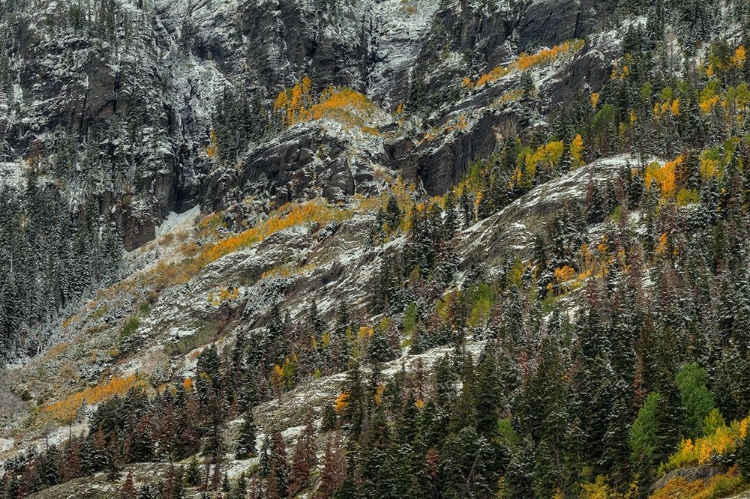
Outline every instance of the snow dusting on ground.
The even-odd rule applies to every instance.
[[[166,219],[156,229],[156,237],[159,238],[169,232],[175,231],[176,232],[189,229],[192,227],[195,221],[200,215],[200,208],[198,205],[183,213],[179,214],[174,212],[170,212]]]

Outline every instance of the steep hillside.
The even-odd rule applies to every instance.
[[[0,497],[255,498],[727,497],[750,489],[750,322],[747,255],[750,248],[750,68],[746,51],[750,12],[747,2],[558,0],[260,0],[240,1],[8,0],[0,3],[0,257]]]

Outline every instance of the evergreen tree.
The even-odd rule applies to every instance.
[[[453,498],[467,497],[488,498],[493,497],[493,486],[495,479],[492,463],[492,453],[489,444],[470,427],[465,427],[459,432],[449,435],[443,447],[441,454],[443,458],[440,466],[441,488],[444,497]]]
[[[305,428],[298,438],[292,457],[292,462],[289,479],[289,492],[291,496],[295,496],[303,490],[307,484],[311,472],[316,464],[316,449],[315,428],[312,413],[307,414]]]
[[[200,471],[200,467],[196,456],[193,456],[189,463],[185,476],[185,481],[187,485],[192,486],[196,486],[200,483],[201,477]]]
[[[252,410],[249,410],[244,414],[242,423],[239,430],[239,434],[237,442],[235,455],[236,459],[245,459],[250,456],[255,455],[256,449],[256,428],[254,422],[253,414]]]
[[[133,477],[132,472],[129,472],[123,485],[120,492],[120,499],[136,499],[137,493],[133,483]]]

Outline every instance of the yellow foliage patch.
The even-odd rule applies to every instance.
[[[679,98],[677,98],[672,101],[671,110],[670,110],[672,115],[675,116],[679,116],[680,114],[680,102]]]
[[[743,481],[735,465],[727,473],[715,476],[707,480],[697,480],[690,482],[683,477],[678,477],[671,480],[663,487],[650,496],[651,499],[708,499],[716,497],[723,497],[746,489],[747,485]]]
[[[217,150],[217,138],[216,133],[212,128],[210,131],[210,143],[206,150],[207,157],[213,158],[216,156]]]
[[[203,244],[199,251],[195,251],[196,256],[178,263],[165,264],[162,260],[155,267],[136,278],[126,280],[110,289],[117,290],[126,286],[151,286],[160,289],[184,283],[209,264],[230,253],[250,246],[263,240],[276,232],[293,227],[314,223],[343,222],[353,215],[352,211],[340,206],[333,206],[319,198],[301,203],[284,205],[272,212],[266,220],[247,230],[220,240]],[[216,237],[217,233],[206,227],[201,230],[202,223],[198,230]],[[221,216],[211,216],[206,224],[213,226],[215,220],[221,220]]]
[[[299,266],[295,264],[283,264],[285,265],[280,265],[267,270],[262,273],[261,278],[263,279],[271,277],[289,277],[295,275],[301,275],[313,270],[317,267],[313,264],[308,264],[303,266]]]
[[[627,491],[621,494],[609,486],[605,477],[601,475],[598,475],[594,482],[582,484],[581,489],[581,499],[634,499],[639,496],[637,484],[631,483]]]
[[[224,287],[220,289],[218,295],[214,295],[214,293],[210,293],[208,297],[208,301],[214,306],[218,306],[225,302],[234,301],[239,297],[239,290],[237,287],[229,288]]]
[[[376,405],[378,405],[382,402],[382,398],[385,390],[385,383],[381,383],[377,386],[375,394],[373,395],[373,399]]]
[[[709,464],[717,456],[725,455],[735,451],[741,444],[747,433],[749,417],[739,421],[734,421],[728,426],[720,426],[710,435],[698,438],[694,441],[690,439],[683,440],[678,449],[670,458],[667,465],[668,469],[674,469],[688,466]]]
[[[710,113],[719,103],[719,95],[715,95],[702,100],[699,102],[699,106],[703,113],[706,114]]]
[[[674,99],[668,99],[660,103],[656,102],[654,105],[653,113],[655,118],[668,114],[668,113],[675,117],[680,116],[680,101],[678,97]]]
[[[561,141],[554,141],[545,145],[541,145],[532,153],[526,155],[525,160],[525,180],[529,187],[534,179],[539,168],[552,169],[558,165],[562,157],[564,150],[564,143]]]
[[[594,109],[596,109],[598,102],[599,102],[600,94],[596,92],[592,93],[591,92],[590,101],[591,99],[591,104]]]
[[[718,159],[709,154],[702,154],[700,160],[701,168],[701,175],[704,180],[717,176],[719,169],[720,163]]]
[[[735,51],[732,59],[732,63],[735,67],[740,68],[744,66],[746,59],[746,50],[744,46],[740,45]]]
[[[580,134],[577,134],[571,143],[570,147],[570,151],[572,159],[572,163],[571,167],[576,168],[584,164],[583,155],[583,149],[584,147],[583,140]]]
[[[204,250],[196,259],[196,264],[201,268],[225,255],[260,241],[273,234],[282,230],[296,226],[317,222],[321,223],[333,221],[342,221],[351,217],[351,212],[342,208],[331,206],[324,200],[313,200],[302,203],[283,206],[277,210],[265,221],[250,229],[207,246]]]
[[[514,88],[505,92],[490,105],[495,108],[501,108],[505,104],[510,102],[514,102],[520,100],[523,95],[522,89],[518,88]]]

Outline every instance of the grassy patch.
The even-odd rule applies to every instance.
[[[93,320],[97,320],[101,318],[107,313],[109,312],[109,307],[106,303],[97,309],[91,314],[90,318]]]
[[[204,326],[197,332],[191,335],[180,338],[178,341],[164,346],[164,352],[169,356],[184,355],[199,347],[207,344],[213,341],[216,335],[215,327],[208,326]]]
[[[124,339],[129,337],[136,332],[140,324],[140,321],[137,316],[132,316],[124,326],[120,332],[119,337],[120,340]]]
[[[147,301],[145,301],[140,304],[139,309],[139,314],[143,316],[147,315],[149,312],[151,308],[151,302]]]

